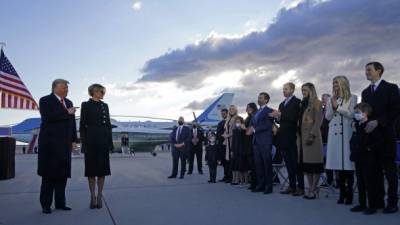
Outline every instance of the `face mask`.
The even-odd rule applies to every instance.
[[[214,143],[216,141],[215,137],[211,138],[210,139],[210,143]]]
[[[242,125],[240,123],[236,123],[236,127],[238,128]]]
[[[178,121],[179,126],[180,125],[183,125],[183,121]]]
[[[360,120],[364,119],[364,117],[362,113],[356,113],[355,112],[354,117],[357,121],[362,121]]]

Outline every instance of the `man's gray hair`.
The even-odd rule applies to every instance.
[[[69,81],[68,81],[64,79],[57,79],[53,81],[52,84],[52,92],[54,92],[54,90],[58,84],[65,84],[65,85],[69,84]]]

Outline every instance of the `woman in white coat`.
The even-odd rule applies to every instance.
[[[354,108],[357,103],[357,96],[351,94],[349,80],[344,76],[336,76],[333,80],[333,97],[328,101],[327,110],[325,116],[328,121],[329,119],[329,129],[327,146],[326,165],[326,169],[334,170],[338,171],[339,178],[340,196],[337,202],[339,205],[344,203],[348,205],[352,204],[353,196],[354,172],[354,166],[350,159],[350,141],[352,134],[352,127],[351,125],[353,120]]]

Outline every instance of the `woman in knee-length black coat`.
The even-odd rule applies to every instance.
[[[90,208],[102,208],[102,193],[105,177],[106,176],[111,174],[110,169],[109,152],[113,149],[112,134],[112,130],[109,112],[108,105],[102,101],[105,93],[105,89],[102,85],[94,84],[89,87],[88,91],[91,98],[87,101],[82,103],[81,107],[80,128],[80,135],[82,143],[82,151],[85,156],[85,176],[88,177],[89,187],[91,195]],[[95,196],[96,176],[97,178],[98,194]]]

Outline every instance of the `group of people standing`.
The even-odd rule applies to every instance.
[[[340,193],[337,204],[353,205],[354,170],[357,178],[358,204],[351,208],[351,212],[362,212],[366,214],[375,214],[379,208],[385,213],[393,213],[398,211],[398,180],[396,160],[397,144],[394,124],[400,115],[400,94],[397,86],[382,79],[384,68],[380,62],[370,62],[365,67],[366,78],[372,83],[362,92],[361,103],[357,103],[359,98],[351,92],[349,80],[344,76],[336,76],[332,82],[332,94],[325,94],[320,101],[313,83],[306,83],[301,86],[302,99],[297,98],[294,94],[295,84],[288,82],[283,87],[284,98],[277,111],[267,106],[271,97],[265,92],[258,94],[258,106],[254,103],[249,103],[246,108],[247,119],[240,117],[236,106],[232,105],[227,109],[221,109],[222,121],[218,124],[216,132],[208,131],[206,143],[206,159],[210,169],[210,183],[216,182],[216,163],[223,165],[224,175],[220,181],[235,185],[248,183],[252,192],[262,192],[267,195],[273,192],[273,157],[277,154],[282,154],[288,174],[289,186],[280,193],[296,196],[302,196],[306,199],[316,199],[319,194],[320,175],[326,170],[333,171],[337,174]],[[168,178],[176,178],[178,171],[178,162],[180,157],[182,163],[180,179],[185,176],[185,154],[192,151],[193,141],[193,131],[186,127],[181,116],[178,127],[171,134],[173,162],[173,174]],[[307,178],[308,188],[305,190],[304,177]],[[327,133],[322,132],[325,123]],[[387,192],[384,184],[385,178],[387,182]],[[384,200],[386,192],[387,204]]]

